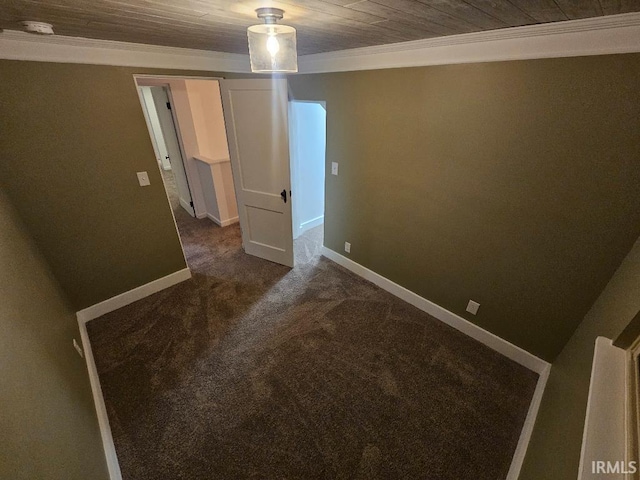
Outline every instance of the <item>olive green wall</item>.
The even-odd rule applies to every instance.
[[[519,480],[564,480],[577,478],[580,453],[595,341],[599,335],[613,340],[635,316],[640,308],[640,238],[634,246],[555,361],[553,365]]]
[[[640,55],[635,54],[338,73],[289,77],[294,98],[327,101],[327,153],[325,246],[344,255],[344,241],[351,242],[351,259],[546,360],[554,360],[640,234],[640,88]],[[477,317],[464,312],[469,298],[481,303]],[[332,161],[339,162],[339,177],[329,175]]]
[[[164,71],[137,68],[11,61],[1,60],[0,65],[0,104],[2,108],[0,135],[0,157],[2,161],[0,180],[51,267],[73,307],[79,310],[179,270],[186,267],[133,79],[133,73],[168,73]],[[142,188],[137,184],[136,171],[148,171],[152,186]],[[194,72],[168,71],[174,74],[198,74]]]
[[[524,471],[529,478],[571,478],[575,469],[593,338],[596,334],[615,335],[631,317],[612,322],[618,299],[601,315],[589,310],[640,234],[640,142],[636,141],[640,127],[640,55],[634,54],[326,74],[290,76],[293,97],[327,101],[327,163],[340,162],[340,176],[327,174],[325,244],[342,254],[344,240],[352,243],[351,259],[549,361],[562,352],[553,370]],[[185,267],[132,77],[134,73],[195,73],[101,66],[0,61],[0,156],[4,168],[0,181],[75,309],[80,309]],[[149,171],[152,187],[139,188],[134,175],[141,170]],[[476,317],[463,312],[469,298],[482,304]],[[549,451],[567,452],[567,460],[554,461]],[[565,413],[575,407],[582,412],[574,419]],[[65,329],[60,341],[69,342],[71,332]],[[10,322],[7,328],[16,329],[25,322]],[[96,479],[105,469],[95,464]],[[7,260],[21,255],[8,251]]]
[[[296,98],[327,100],[327,163],[340,162],[340,176],[326,175],[326,246],[341,253],[344,240],[352,243],[351,259],[367,267],[549,361],[557,355],[640,233],[640,143],[636,141],[640,125],[639,54],[384,70],[289,77],[292,93]],[[134,73],[195,74],[191,72],[35,62],[0,61],[0,103],[3,108],[0,148],[4,169],[0,180],[75,308],[83,308],[185,267],[132,77]],[[134,172],[148,170],[153,186],[140,189]],[[483,305],[475,318],[463,311],[469,298]]]
[[[4,193],[0,190],[0,433],[0,478],[15,480],[67,480],[108,479],[105,461],[85,363],[72,348],[72,337],[80,341],[75,313],[64,300],[57,284],[37,249],[29,237]]]

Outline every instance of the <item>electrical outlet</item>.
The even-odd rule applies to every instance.
[[[338,175],[338,163],[336,162],[332,162],[331,167],[331,171],[332,175]]]
[[[148,175],[149,174],[145,171],[146,172],[137,172],[137,176],[139,183],[140,186],[148,186],[150,185],[150,181]]]
[[[349,242],[345,242],[344,249],[346,253],[350,253],[351,249],[351,244]]]
[[[468,312],[474,315],[476,315],[480,306],[480,304],[472,300],[471,299],[468,303],[466,310]]]
[[[73,340],[73,345],[77,352],[80,356],[82,358],[84,358],[84,353],[82,349],[78,343],[77,342],[75,338]]]

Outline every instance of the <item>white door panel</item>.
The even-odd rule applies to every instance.
[[[229,148],[245,252],[262,258],[293,267],[293,246],[290,191],[289,150],[287,108],[287,82],[282,79],[255,79],[249,80],[221,80],[221,90],[229,143]]]

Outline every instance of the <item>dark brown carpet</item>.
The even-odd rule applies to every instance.
[[[88,329],[124,480],[179,479],[382,479],[494,480],[506,477],[538,376],[318,255],[322,226],[296,241],[297,266],[292,270],[243,254],[238,225],[222,229],[205,220],[196,220],[177,209],[177,219],[194,278],[89,323]]]

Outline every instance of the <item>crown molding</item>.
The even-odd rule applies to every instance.
[[[162,68],[245,73],[250,71],[249,56],[245,55],[201,50],[92,39],[56,35],[52,36],[41,36],[18,31],[6,30],[0,33],[0,59],[20,60],[46,62],[90,64],[158,68]]]
[[[585,19],[517,27],[384,45],[302,56],[298,59],[300,73],[318,73],[497,61],[596,55],[640,52],[640,12]],[[248,55],[113,41],[61,36],[40,36],[17,31],[6,30],[0,34],[0,59],[6,59],[64,63],[75,63],[245,73],[250,72]]]
[[[299,73],[316,73],[410,67],[451,64],[530,59],[596,55],[640,52],[640,13],[624,14],[503,29],[361,48],[309,55],[299,57]]]

